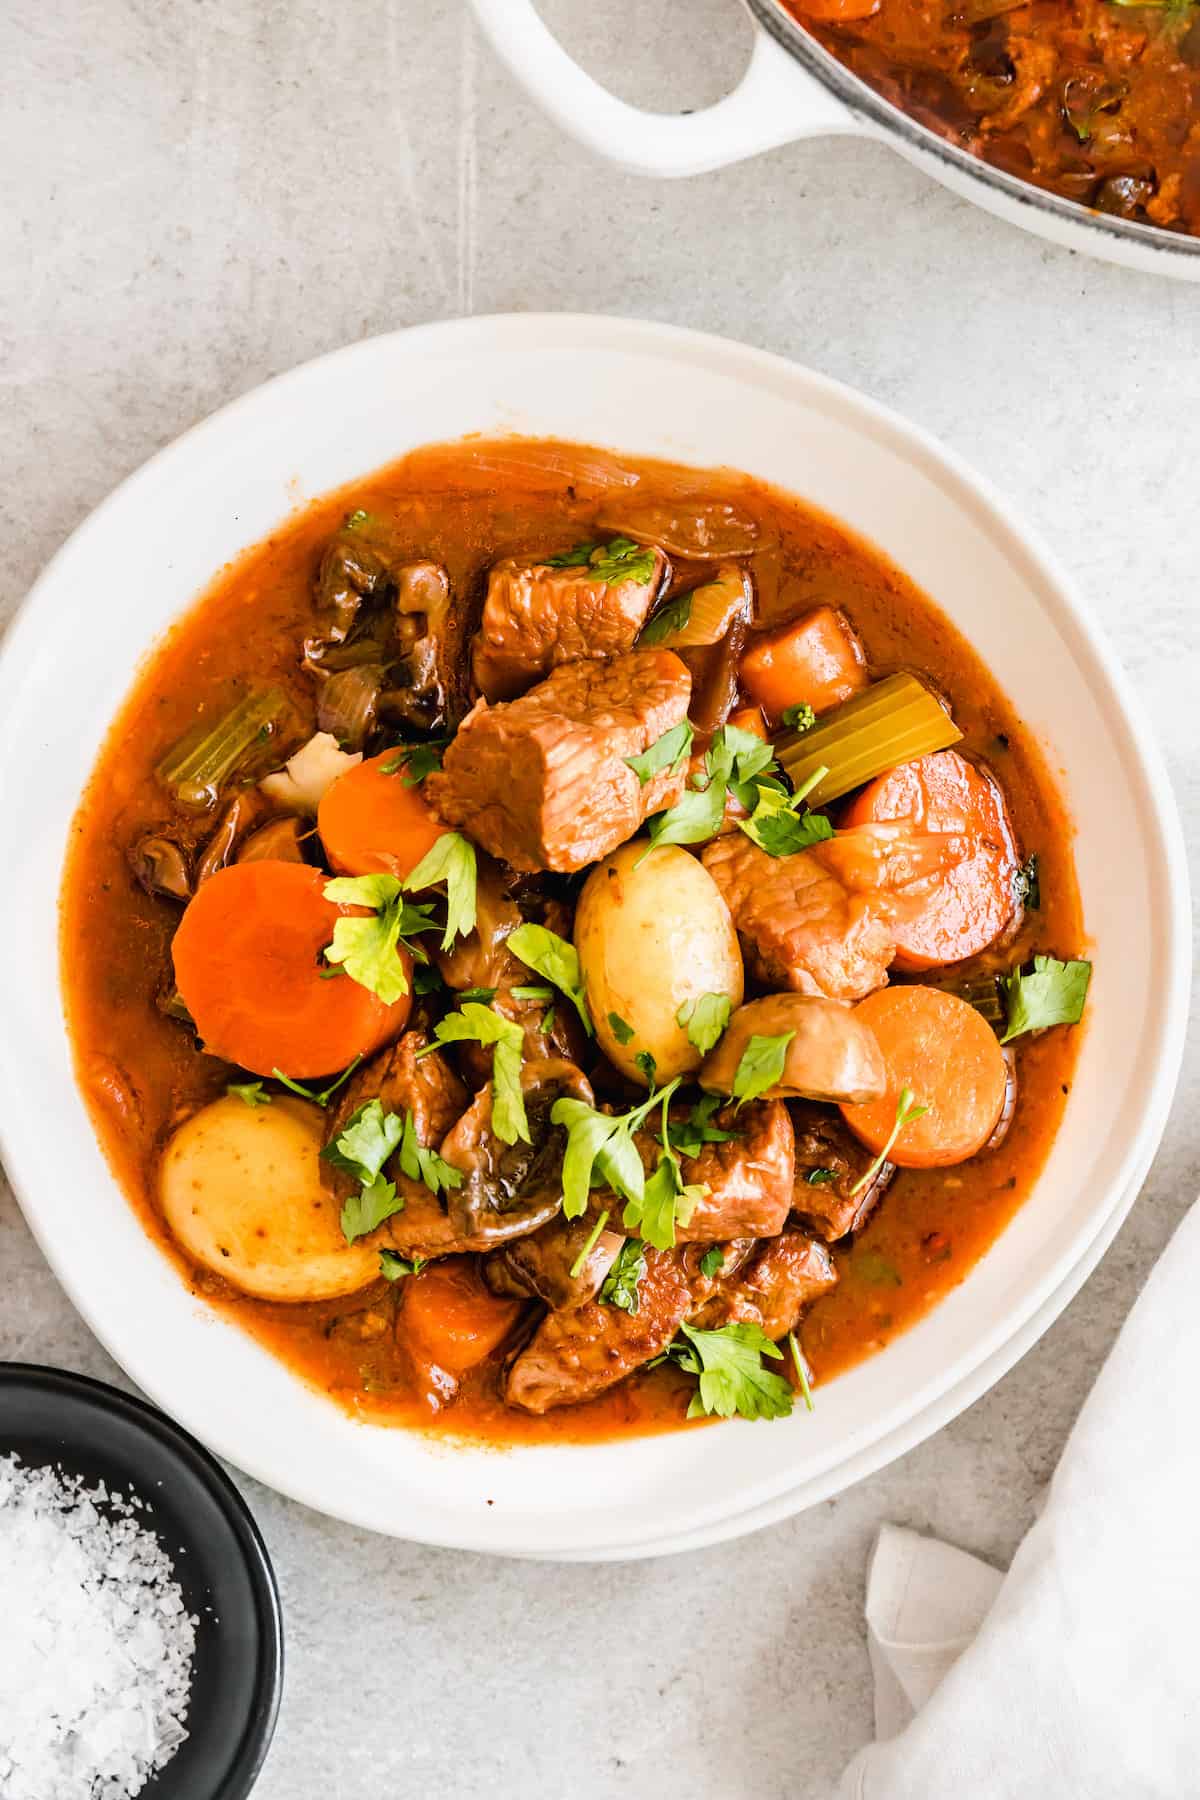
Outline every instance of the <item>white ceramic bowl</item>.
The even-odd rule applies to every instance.
[[[65,1288],[110,1352],[157,1402],[232,1463],[308,1504],[365,1526],[435,1543],[521,1554],[608,1557],[660,1548],[791,1495],[834,1491],[867,1451],[932,1430],[939,1399],[961,1388],[1048,1306],[1144,1168],[1164,1123],[1181,1052],[1189,958],[1188,900],[1180,831],[1148,730],[1122,676],[1057,569],[985,487],[920,433],[845,388],[773,356],[664,325],[533,315],[432,325],[358,344],[286,375],[227,408],[154,458],[87,521],[48,567],[7,638],[0,664],[0,752],[10,844],[0,896],[0,1147],[31,1226]],[[991,1252],[931,1316],[874,1359],[822,1389],[815,1414],[599,1446],[541,1446],[500,1453],[352,1423],[233,1326],[192,1298],[141,1228],[103,1161],[73,1079],[61,1016],[55,916],[64,846],[78,796],[135,665],[222,564],[309,499],[420,444],[472,431],[550,434],[760,474],[824,507],[876,542],[920,583],[971,638],[1060,766],[1078,826],[1077,861],[1096,970],[1077,1078],[1049,1164],[1029,1200]]]

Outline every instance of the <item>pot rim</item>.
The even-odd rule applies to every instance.
[[[1120,244],[1128,244],[1166,256],[1193,260],[1200,255],[1200,238],[1170,231],[1163,227],[1105,215],[996,168],[927,127],[883,97],[833,56],[785,8],[781,0],[744,0],[756,24],[844,104],[914,150],[956,172],[968,176],[1007,201],[1062,222],[1066,227],[1085,227]]]

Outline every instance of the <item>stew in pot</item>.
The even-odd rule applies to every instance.
[[[1038,747],[977,657],[935,606],[877,552],[795,498],[729,471],[703,472],[565,445],[509,440],[432,447],[311,506],[233,564],[155,651],[118,717],[77,815],[63,893],[62,962],[78,1076],[116,1174],[187,1282],[344,1407],[362,1416],[498,1440],[646,1432],[714,1414],[774,1418],[911,1323],[965,1275],[1031,1189],[1066,1104],[1088,979],[1067,817]]]
[[[784,4],[836,57],[880,94],[934,130],[1004,171],[1103,213],[1192,234],[1200,233],[1200,13],[1194,0],[873,0],[782,0]]]

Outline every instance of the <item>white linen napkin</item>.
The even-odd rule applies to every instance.
[[[1200,1796],[1200,1212],[1198,1205],[1186,1217],[1135,1305],[1068,1440],[1041,1515],[1022,1543],[1006,1578],[963,1551],[885,1526],[872,1559],[867,1606],[870,1654],[876,1678],[877,1742],[858,1754],[841,1779],[837,1800],[1094,1800],[1184,1800]]]

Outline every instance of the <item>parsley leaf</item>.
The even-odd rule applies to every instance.
[[[645,1272],[645,1245],[636,1237],[624,1241],[599,1291],[598,1299],[601,1304],[609,1305],[632,1315],[637,1314],[639,1303],[639,1284]]]
[[[587,568],[592,578],[610,585],[629,580],[644,584],[652,579],[657,563],[655,552],[624,537],[616,537],[606,544],[584,542],[561,554],[544,559],[543,567]]]
[[[704,759],[703,773],[692,777],[691,786],[674,807],[652,816],[648,823],[651,845],[702,842],[717,834],[723,822],[728,788],[751,782],[755,776],[763,775],[774,762],[774,748],[755,734],[728,724],[718,730]]]
[[[661,1106],[661,1149],[655,1171],[645,1182],[641,1198],[628,1197],[622,1221],[627,1231],[637,1230],[646,1241],[657,1249],[671,1249],[676,1241],[676,1224],[686,1225],[690,1222],[696,1205],[710,1190],[703,1184],[684,1184],[679,1161],[670,1139],[669,1120],[669,1103],[671,1094],[678,1085],[678,1080],[651,1098]]]
[[[428,1260],[417,1256],[409,1258],[392,1249],[386,1248],[380,1250],[380,1273],[384,1279],[393,1282],[406,1276],[418,1274]]]
[[[833,836],[833,827],[825,815],[800,808],[805,793],[829,771],[823,766],[802,789],[790,795],[764,783],[756,785],[755,800],[750,819],[739,821],[740,829],[756,844],[774,858],[797,853]]]
[[[458,936],[465,937],[475,928],[476,918],[477,859],[474,845],[457,832],[447,832],[441,836],[404,881],[404,890],[412,892],[445,882],[447,905],[447,920],[441,944],[442,951],[449,951]]]
[[[607,1016],[607,1021],[619,1045],[626,1046],[635,1036],[634,1028],[627,1023],[623,1018],[614,1011],[610,1011]]]
[[[412,976],[415,995],[422,996],[437,992],[445,985],[438,970],[430,963],[417,963]]]
[[[677,771],[686,761],[695,735],[693,725],[686,718],[665,732],[640,755],[623,758],[624,763],[638,776],[640,785],[644,786],[656,775],[666,770]]]
[[[778,1083],[782,1076],[786,1061],[787,1049],[795,1035],[794,1030],[777,1036],[752,1035],[741,1057],[733,1079],[731,1092],[739,1110],[745,1103],[756,1098]]]
[[[339,877],[324,883],[323,894],[330,902],[371,908],[370,916],[342,916],[335,922],[331,944],[323,952],[328,962],[341,965],[347,975],[377,995],[386,1004],[392,1004],[408,992],[408,982],[397,949],[402,940],[419,960],[424,960],[424,952],[407,941],[416,934],[436,928],[427,907],[409,905],[402,897],[401,884],[394,876],[380,873],[357,877]]]
[[[816,715],[811,705],[807,703],[798,703],[784,709],[781,721],[785,728],[801,733],[810,729],[814,725]]]
[[[790,1382],[764,1366],[763,1357],[782,1358],[782,1353],[758,1326],[748,1323],[734,1323],[713,1331],[700,1330],[685,1323],[680,1327],[691,1349],[676,1356],[680,1366],[699,1377],[699,1386],[688,1408],[688,1418],[714,1414],[727,1418],[737,1414],[750,1419],[784,1417],[792,1412],[794,1397]]]
[[[403,1119],[399,1113],[385,1111],[381,1100],[377,1097],[362,1104],[352,1113],[336,1139],[321,1151],[322,1158],[352,1175],[365,1186],[379,1177],[388,1158],[400,1143],[403,1131]]]
[[[838,1172],[832,1168],[824,1167],[814,1167],[808,1171],[805,1177],[806,1183],[815,1186],[820,1186],[829,1184],[838,1180]]]
[[[725,807],[726,789],[723,782],[713,781],[703,790],[688,789],[673,807],[652,816],[648,822],[650,842],[640,861],[656,845],[683,844],[706,841],[717,834],[723,821]]]
[[[422,1145],[417,1139],[415,1121],[411,1110],[406,1110],[399,1158],[402,1171],[410,1180],[420,1180],[435,1196],[462,1186],[463,1173],[446,1161],[435,1151]]]
[[[262,1080],[243,1083],[227,1083],[226,1088],[227,1095],[235,1095],[251,1108],[272,1104],[272,1095],[264,1091],[264,1084]]]
[[[592,1187],[607,1186],[627,1201],[640,1205],[645,1191],[645,1172],[633,1135],[664,1096],[669,1098],[679,1086],[679,1078],[623,1115],[606,1114],[571,1096],[559,1097],[551,1111],[551,1122],[567,1129],[567,1144],[562,1167],[563,1215],[568,1219],[579,1217],[586,1211]]]
[[[741,1134],[719,1128],[712,1123],[714,1115],[726,1103],[719,1095],[704,1095],[692,1109],[685,1121],[669,1121],[666,1140],[684,1156],[693,1159],[700,1155],[705,1144],[731,1141]]]
[[[442,763],[442,745],[432,742],[411,746],[401,746],[390,760],[379,765],[380,773],[390,776],[404,770],[403,783],[405,787],[417,787],[429,774],[441,769]]]
[[[461,990],[458,995],[459,1002],[468,1001],[473,1001],[488,1005],[495,999],[498,989],[494,987],[477,986]]]
[[[1088,960],[1060,961],[1049,955],[1034,956],[1032,971],[1015,970],[1000,983],[1006,994],[1007,1027],[1001,1041],[1006,1043],[1029,1031],[1043,1029],[1060,1024],[1075,1024],[1082,1018],[1093,966]]]
[[[702,1274],[710,1279],[714,1277],[722,1270],[724,1263],[724,1246],[717,1244],[705,1253],[700,1260],[700,1269]]]
[[[907,1123],[923,1116],[929,1111],[928,1107],[916,1102],[914,1094],[908,1086],[903,1086],[899,1095],[893,1127],[881,1151],[850,1190],[850,1198],[855,1197],[869,1186],[883,1166],[901,1131]]]
[[[657,1078],[657,1065],[656,1060],[652,1053],[646,1049],[637,1053],[634,1058],[635,1064],[644,1076],[648,1086],[651,1090],[655,1089]]]
[[[676,1023],[686,1030],[689,1041],[701,1056],[707,1055],[716,1045],[728,1025],[731,1013],[731,1002],[728,995],[710,992],[694,1000],[683,1002],[677,1010]]]
[[[379,1176],[346,1200],[341,1211],[341,1227],[347,1243],[352,1243],[358,1238],[374,1231],[390,1217],[403,1209],[404,1199],[397,1196],[395,1184]]]
[[[711,779],[743,783],[752,781],[757,775],[766,773],[775,760],[773,746],[755,734],[729,723],[719,729],[706,756],[706,769]]]
[[[523,962],[554,985],[571,1000],[588,1035],[593,1035],[593,1026],[586,998],[584,979],[578,953],[572,944],[546,927],[533,923],[523,923],[507,938],[507,947]]]
[[[493,1046],[492,1073],[492,1128],[501,1141],[511,1145],[519,1140],[531,1143],[521,1083],[523,1032],[520,1025],[476,1002],[465,1002],[460,1010],[449,1014],[439,1022],[434,1031],[435,1044],[418,1054],[423,1055],[438,1046],[451,1042],[472,1041]]]
[[[637,647],[652,647],[662,642],[690,624],[693,602],[693,592],[688,592],[677,597],[658,608],[639,634]]]

